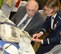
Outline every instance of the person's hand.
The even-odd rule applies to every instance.
[[[32,38],[34,39],[37,38],[37,39],[44,34],[41,32],[40,32],[38,33],[33,34]]]
[[[32,41],[39,42],[41,42],[41,39],[39,39],[41,35],[42,37],[43,33],[41,32],[39,33],[37,33],[33,34]]]
[[[40,43],[41,43],[41,40],[43,39],[36,38],[32,38],[32,42],[33,41]]]

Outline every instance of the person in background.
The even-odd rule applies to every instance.
[[[43,10],[43,8],[45,4],[48,0],[35,0],[38,2],[39,6],[39,10]]]
[[[59,44],[60,44],[60,39],[61,25],[61,15],[60,4],[59,0],[48,0],[45,6],[44,5],[44,10],[47,15],[46,21],[43,23],[42,28],[42,30],[40,27],[40,32],[38,33],[33,34],[33,36],[32,40],[38,42],[40,42],[40,46],[37,51],[36,54],[41,54],[39,53],[43,54],[49,51],[55,46]],[[38,39],[43,35],[48,31],[49,31],[47,36],[45,36],[45,39]]]
[[[15,2],[15,3],[12,9],[12,11],[10,13],[9,19],[13,16],[14,16],[14,15],[17,11],[21,2],[21,0],[15,0],[13,3]],[[16,2],[15,1],[16,1]]]

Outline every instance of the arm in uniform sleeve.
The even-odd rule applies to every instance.
[[[43,23],[41,31],[44,33],[50,28],[50,25],[51,21],[50,17],[47,17],[45,22]]]
[[[60,32],[61,32],[61,19],[58,20],[58,23],[56,29],[54,30],[53,34],[51,33],[50,35],[48,35],[43,41],[43,44],[59,44],[60,43]],[[51,34],[52,34],[52,35]],[[49,36],[49,37],[48,36]]]
[[[59,44],[60,42],[60,38],[54,37],[50,38],[47,38],[43,40],[43,44]]]

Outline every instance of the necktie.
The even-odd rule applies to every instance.
[[[54,25],[54,17],[51,17],[51,27],[52,31],[54,28],[53,23]]]
[[[25,26],[28,21],[29,18],[27,17],[24,21],[24,23],[23,21],[21,25],[20,23],[20,27],[19,25],[20,29]]]

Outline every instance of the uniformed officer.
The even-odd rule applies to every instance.
[[[37,54],[43,54],[51,50],[55,45],[60,44],[60,38],[61,24],[61,17],[60,4],[59,0],[48,0],[44,8],[44,10],[47,15],[47,16],[46,20],[43,25],[42,28],[39,33],[37,33],[33,34],[33,36],[32,40],[38,42],[42,43],[41,44],[36,53]],[[40,39],[38,38],[45,34],[49,29],[51,31],[48,33],[48,37],[47,35],[45,39]]]

